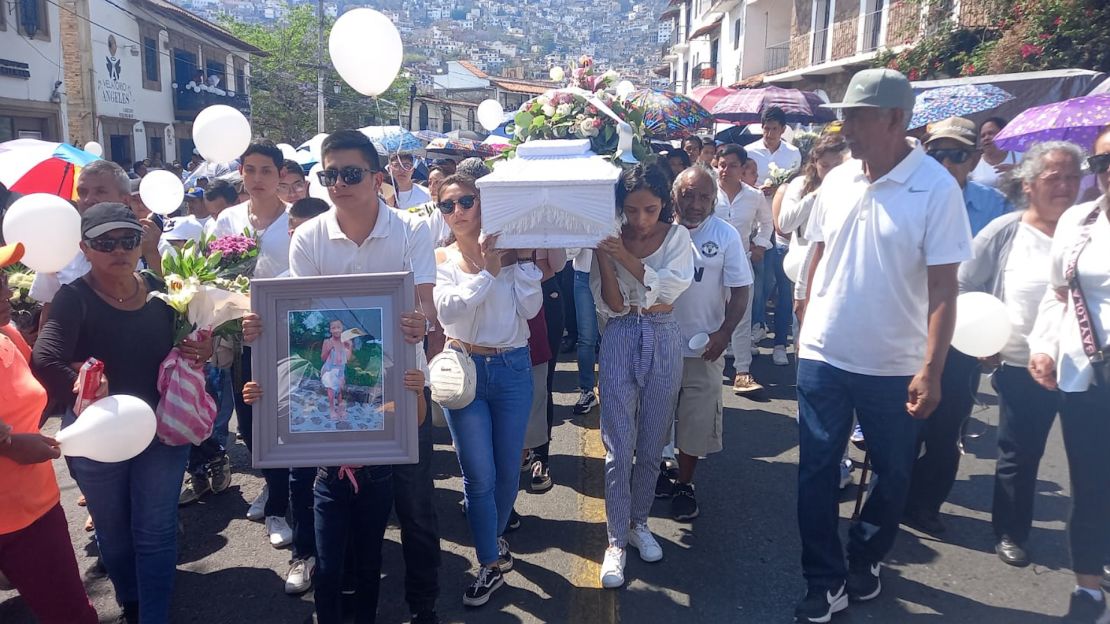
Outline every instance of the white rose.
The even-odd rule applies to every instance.
[[[542,111],[545,116],[549,118],[553,116],[556,111],[555,107],[550,104],[544,104],[542,107]]]
[[[620,77],[619,73],[614,70],[609,70],[604,72],[601,79],[608,81],[616,81]]]
[[[598,136],[599,132],[595,125],[594,119],[588,118],[583,120],[579,123],[577,128],[578,134],[584,137],[593,137]]]
[[[571,104],[567,103],[558,106],[556,110],[556,115],[561,116],[565,116],[569,115],[572,111],[573,107]]]

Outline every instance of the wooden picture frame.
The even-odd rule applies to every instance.
[[[414,306],[415,290],[412,272],[252,280],[251,289],[252,310],[262,319],[263,335],[250,347],[253,378],[264,388],[261,400],[253,406],[253,439],[252,462],[255,468],[386,465],[418,462],[417,394],[403,388],[404,371],[418,367],[416,350],[423,347],[407,343],[400,329],[400,315]]]

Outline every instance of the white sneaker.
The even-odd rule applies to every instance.
[[[767,329],[762,325],[757,325],[753,327],[752,334],[752,342],[753,346],[757,345],[761,341],[767,336]]]
[[[293,536],[292,530],[285,518],[278,516],[267,516],[265,520],[265,524],[270,543],[276,548],[280,548],[291,544]]]
[[[789,365],[789,360],[785,346],[781,345],[775,345],[773,352],[773,364],[780,366],[785,366]]]
[[[312,586],[312,577],[316,563],[315,557],[309,557],[306,559],[296,559],[292,563],[286,578],[285,587],[285,593],[292,595],[297,595],[305,592]]]
[[[663,558],[663,553],[660,546],[646,525],[641,525],[633,527],[629,535],[629,539],[628,544],[638,550],[642,560],[646,562],[657,562]]]
[[[840,481],[839,488],[844,489],[853,482],[852,476],[853,468],[853,464],[850,459],[844,458],[840,464]]]
[[[605,588],[616,588],[624,585],[624,568],[626,560],[626,551],[621,548],[611,546],[606,550],[600,573],[602,586]]]
[[[268,486],[264,485],[263,489],[257,497],[251,502],[246,514],[247,519],[254,521],[262,521],[265,516],[264,512],[265,506],[268,500]]]

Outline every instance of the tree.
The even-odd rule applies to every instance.
[[[296,145],[315,135],[317,130],[317,16],[313,5],[300,5],[291,9],[283,21],[269,24],[245,24],[228,17],[221,24],[236,36],[269,54],[253,56],[250,67],[252,126],[255,134]],[[357,93],[346,84],[331,65],[325,48],[324,64],[325,120],[326,131],[370,125],[382,125],[388,120],[397,118],[397,109],[408,98],[408,81],[399,76],[389,90],[380,96],[381,103]],[[334,20],[325,17],[324,28],[325,47]]]

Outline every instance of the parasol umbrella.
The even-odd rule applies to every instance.
[[[700,87],[695,87],[692,91],[693,98],[708,110],[712,110],[717,102],[727,96],[737,92],[737,89],[720,86],[702,86]]]
[[[1028,109],[1013,119],[993,140],[996,146],[1005,150],[1023,152],[1036,143],[1055,140],[1068,140],[1086,149],[1090,147],[1101,129],[1110,124],[1110,93],[1078,97]]]
[[[419,139],[427,143],[437,139],[442,139],[447,138],[447,135],[442,133],[431,130],[419,130],[413,134]]]
[[[653,89],[639,89],[629,94],[624,100],[643,113],[645,128],[648,136],[653,138],[672,139],[681,138],[695,133],[697,129],[708,126],[713,121],[709,111],[689,97],[669,91]]]
[[[41,193],[55,194],[68,200],[75,199],[75,180],[81,168],[100,158],[90,153],[68,144],[49,142],[33,139],[17,139],[0,144],[0,181],[11,190],[22,194]]]
[[[374,145],[381,155],[416,152],[424,148],[424,144],[419,137],[399,126],[369,126],[358,129],[365,135],[370,138]]]
[[[962,85],[930,89],[919,93],[916,97],[913,115],[909,127],[910,129],[919,128],[952,117],[966,117],[972,114],[990,110],[1004,103],[1014,99],[1013,95],[1002,89],[990,84],[966,84]]]
[[[468,157],[492,158],[501,155],[502,149],[498,146],[488,145],[469,139],[459,139],[443,138],[433,140],[425,147],[426,151]]]
[[[827,123],[836,119],[835,111],[821,107],[826,102],[814,92],[770,86],[757,89],[744,89],[720,99],[711,110],[713,117],[719,121],[738,123],[761,123],[763,111],[773,106],[781,108],[786,115],[786,123]]]

